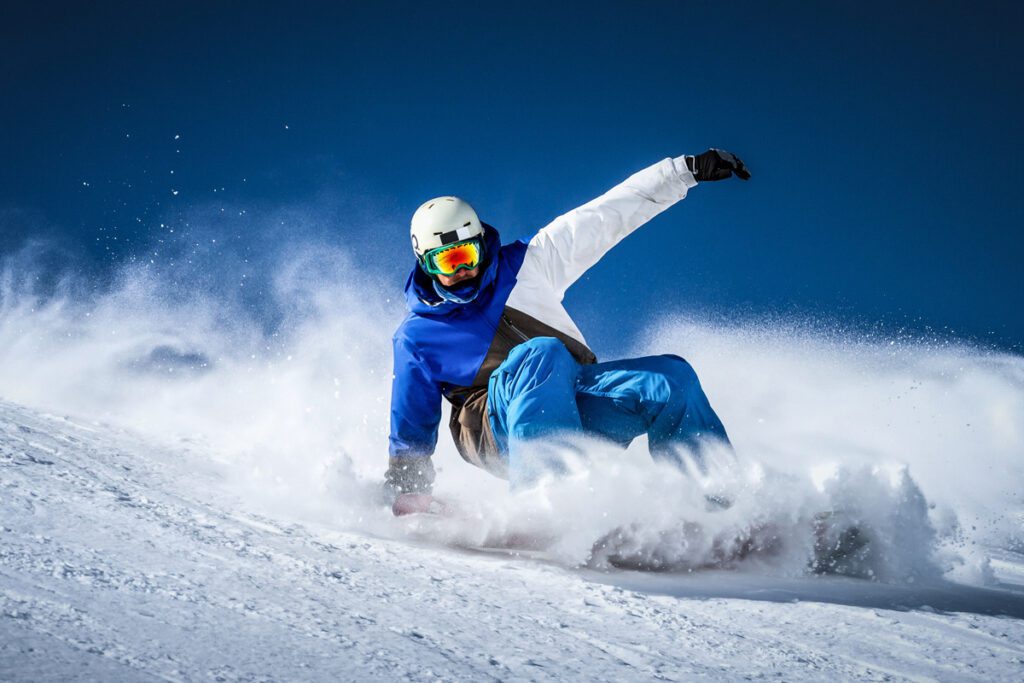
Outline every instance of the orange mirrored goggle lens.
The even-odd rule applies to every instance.
[[[427,271],[434,274],[452,275],[461,269],[472,269],[479,265],[481,254],[479,243],[475,240],[471,240],[431,251],[426,256]]]

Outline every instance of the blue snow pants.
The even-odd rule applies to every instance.
[[[528,484],[545,472],[563,471],[555,449],[542,447],[545,442],[580,433],[599,436],[625,447],[636,437],[646,432],[652,457],[682,464],[680,449],[699,459],[701,445],[707,441],[729,442],[724,426],[712,408],[691,366],[684,359],[673,355],[650,356],[580,366],[559,339],[538,336],[515,347],[489,378],[488,409],[491,427],[501,452],[508,457],[510,484],[514,487]]]

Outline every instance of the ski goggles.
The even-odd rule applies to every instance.
[[[459,270],[467,269],[471,270],[479,266],[482,256],[482,246],[478,238],[468,240],[444,246],[428,251],[422,258],[423,267],[430,275],[453,275]]]

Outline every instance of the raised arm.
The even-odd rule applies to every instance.
[[[580,276],[626,236],[687,195],[688,190],[696,185],[698,180],[719,180],[734,174],[744,179],[750,177],[742,161],[727,152],[709,150],[701,155],[667,158],[634,174],[599,197],[557,218],[538,232],[530,242],[523,266],[524,271],[542,279],[561,296]]]

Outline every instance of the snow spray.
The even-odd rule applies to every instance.
[[[545,538],[551,557],[570,565],[606,566],[627,555],[666,569],[727,566],[785,573],[803,573],[821,519],[866,530],[872,553],[860,559],[856,574],[885,581],[908,581],[940,574],[964,582],[983,583],[989,578],[986,547],[1021,547],[1024,469],[1024,359],[959,342],[871,337],[786,321],[718,321],[666,318],[652,325],[640,344],[620,355],[675,353],[689,359],[733,440],[736,453],[708,453],[708,471],[698,475],[650,461],[643,438],[624,451],[599,443],[581,442],[584,459],[567,477],[513,496],[503,482],[462,462],[442,426],[436,459],[438,494],[459,502],[468,516],[444,531],[444,540],[474,543],[516,532]],[[408,533],[375,498],[386,465],[392,333],[405,312],[396,273],[361,273],[348,253],[326,241],[306,237],[256,256],[207,250],[210,236],[194,232],[164,247],[160,260],[132,259],[101,287],[69,272],[42,279],[38,246],[6,259],[0,279],[0,398],[29,406],[123,426],[161,443],[203,451],[245,504],[299,521],[385,534]]]

